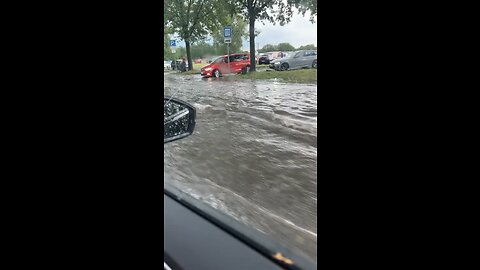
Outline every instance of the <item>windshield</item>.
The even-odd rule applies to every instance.
[[[177,188],[203,205],[211,207],[244,225],[290,248],[301,251],[309,259],[316,261],[317,256],[317,73],[315,57],[292,58],[300,51],[316,50],[316,23],[311,23],[309,13],[294,15],[291,24],[262,25],[260,17],[252,28],[239,11],[238,17],[224,19],[232,29],[231,43],[226,43],[222,32],[225,25],[219,24],[211,28],[192,29],[194,23],[188,24],[191,28],[181,29],[182,23],[175,21],[170,24],[179,27],[165,38],[167,45],[172,36],[178,38],[185,33],[195,33],[194,39],[187,51],[185,40],[178,40],[175,54],[168,46],[163,50],[175,59],[188,58],[205,60],[200,64],[192,63],[188,73],[165,69],[164,94],[189,103],[196,109],[197,120],[194,133],[187,138],[164,145],[164,181]],[[212,65],[208,68],[204,68],[212,59],[214,64],[223,63],[227,55],[246,55],[251,57],[241,61],[229,60],[230,64]],[[255,54],[261,57],[290,58],[286,61],[256,61]],[[194,10],[206,8],[200,14],[211,12],[215,7],[198,5]],[[256,38],[250,41],[250,29],[256,31],[251,36]],[[263,10],[268,14],[274,7]],[[293,27],[302,24],[302,29]],[[198,17],[193,12],[191,18]],[[175,15],[169,20],[177,20]],[[201,27],[208,25],[200,22]]]
[[[224,57],[220,57],[215,60],[214,59],[214,63],[219,63],[224,62]]]

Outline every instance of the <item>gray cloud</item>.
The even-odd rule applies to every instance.
[[[302,45],[313,44],[317,45],[317,23],[312,24],[309,20],[310,13],[306,13],[305,17],[300,14],[295,13],[290,23],[283,26],[278,24],[274,25],[268,22],[264,25],[258,21],[256,23],[256,29],[261,31],[260,35],[256,37],[256,43],[259,44],[260,48],[267,44],[276,44],[284,42],[291,43],[294,47],[298,47]],[[246,40],[243,45],[243,49],[249,50],[249,44]]]

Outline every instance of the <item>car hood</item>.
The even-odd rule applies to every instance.
[[[205,69],[211,67],[213,66],[210,64],[203,66],[202,69]]]

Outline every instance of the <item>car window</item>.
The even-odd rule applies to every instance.
[[[219,63],[224,62],[224,57],[220,57],[216,59],[213,63]]]
[[[296,53],[294,57],[300,57],[302,54],[302,52],[297,52],[299,53]]]

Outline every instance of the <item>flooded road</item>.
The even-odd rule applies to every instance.
[[[195,106],[197,110],[197,122],[194,134],[186,139],[164,145],[164,172],[165,180],[189,194],[261,232],[292,249],[298,249],[316,262],[317,224],[316,220],[317,204],[317,85],[295,84],[288,84],[272,81],[257,82],[247,81],[233,81],[234,77],[202,80],[198,75],[181,75],[165,74],[164,95],[174,96]]]

